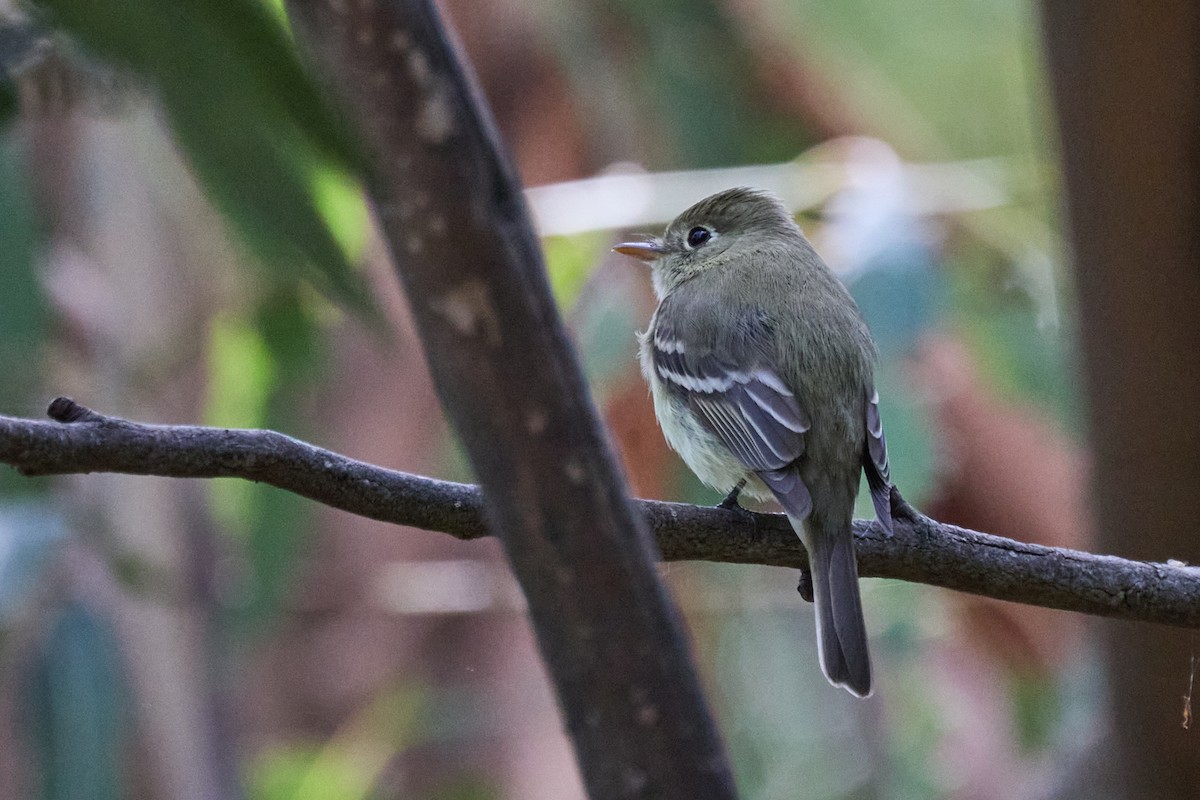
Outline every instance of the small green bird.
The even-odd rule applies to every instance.
[[[666,439],[703,482],[736,500],[737,492],[780,502],[809,554],[821,666],[829,682],[864,698],[872,689],[870,660],[860,598],[851,524],[861,471],[865,470],[877,516],[888,536],[892,531],[888,459],[872,372],[877,350],[853,298],[812,247],[785,207],[770,194],[738,187],[708,197],[677,216],[660,238],[617,245],[613,250],[651,263],[654,287],[660,302],[647,331],[639,337],[641,365],[652,391],[656,414]]]

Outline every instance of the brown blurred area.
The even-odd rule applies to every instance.
[[[929,515],[950,523],[1024,541],[1074,549],[1088,549],[1094,539],[1085,502],[1088,473],[1085,454],[1044,412],[1032,405],[1000,398],[982,377],[964,345],[947,335],[928,339],[913,360],[913,377],[934,399],[934,419],[941,440],[943,473],[936,492],[927,505]],[[1077,615],[963,595],[957,603],[964,639],[988,661],[1005,670],[1050,676],[1078,646],[1083,620]]]
[[[1088,475],[1086,454],[1044,412],[1031,404],[1007,399],[984,379],[963,343],[949,334],[930,337],[913,357],[911,376],[932,399],[932,414],[939,437],[941,474],[925,511],[935,519],[1001,536],[1058,547],[1089,550],[1095,538],[1085,503]],[[940,688],[959,707],[950,724],[944,756],[947,768],[960,774],[959,797],[1038,796],[1060,780],[1063,764],[1047,764],[1033,754],[1028,733],[1021,735],[1022,714],[1037,716],[1012,698],[1030,694],[1025,701],[1052,709],[1058,704],[1053,688],[1060,672],[1086,652],[1086,622],[1080,615],[959,594],[947,597],[953,633],[934,648],[933,655]],[[1097,742],[1099,732],[1079,733],[1078,742]]]

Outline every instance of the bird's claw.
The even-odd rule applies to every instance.
[[[741,491],[747,482],[744,478],[739,481],[722,501],[716,507],[726,510],[736,510],[741,509],[738,499]]]
[[[800,569],[800,575],[797,588],[797,591],[806,602],[811,603],[814,601],[814,594],[812,578],[812,572],[807,568]]]

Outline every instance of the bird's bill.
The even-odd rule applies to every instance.
[[[650,262],[659,258],[665,254],[666,250],[662,243],[656,240],[622,243],[611,248],[614,252],[633,257],[643,261]]]

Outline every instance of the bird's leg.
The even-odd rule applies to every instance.
[[[739,496],[746,483],[746,479],[742,478],[738,482],[723,500],[716,507],[727,510],[735,510],[741,508],[738,501]]]

